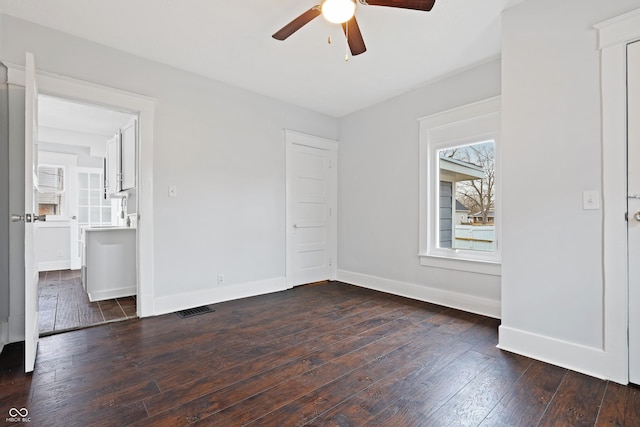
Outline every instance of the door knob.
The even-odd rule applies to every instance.
[[[34,222],[37,221],[42,221],[42,222],[46,221],[46,215],[39,215],[28,213],[24,215],[24,216],[16,214],[12,214],[11,217],[11,221],[13,222],[17,222],[24,221],[28,223]]]
[[[640,211],[636,212],[636,214],[635,212],[634,217],[636,221],[640,221]]]
[[[22,221],[29,222],[42,221],[46,221],[46,215],[41,215],[31,214],[29,213],[25,215],[13,214],[11,216],[11,221],[14,222],[18,222]]]
[[[27,221],[28,222],[37,222],[35,221],[45,222],[46,220],[46,215],[28,214],[26,215]]]

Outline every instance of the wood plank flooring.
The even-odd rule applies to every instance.
[[[175,314],[113,323],[41,338],[35,373],[23,374],[23,344],[8,345],[0,356],[0,413],[7,414],[10,408],[28,408],[32,426],[179,426],[184,425],[241,426],[546,426],[640,426],[640,388],[604,381],[496,349],[498,320],[334,282],[328,283],[213,305],[215,312],[180,320]]]
[[[40,332],[43,335],[101,324],[106,322],[124,320],[137,317],[136,310],[136,297],[134,296],[95,302],[90,302],[87,294],[83,289],[80,270],[45,271],[40,273],[39,284]]]

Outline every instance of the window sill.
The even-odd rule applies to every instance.
[[[461,257],[457,258],[446,256],[419,254],[420,260],[420,264],[424,266],[447,269],[496,276],[501,276],[501,263],[498,261],[488,260],[470,259]]]

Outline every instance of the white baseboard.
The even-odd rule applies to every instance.
[[[524,331],[501,325],[499,329],[499,341],[498,348],[525,356],[601,379],[610,379],[606,371],[609,357],[602,349],[585,346]]]
[[[500,301],[496,300],[439,289],[420,285],[356,273],[342,270],[338,270],[337,280],[347,283],[396,295],[418,300],[423,301],[499,319],[501,315],[501,310]]]
[[[62,260],[58,261],[44,261],[38,263],[38,271],[42,272],[47,271],[66,270],[71,269],[71,264],[70,260]]]
[[[8,322],[4,322],[0,323],[0,353],[1,353],[5,345],[9,343],[9,326]]]
[[[210,289],[187,293],[158,297],[154,298],[154,315],[159,315],[204,305],[211,304],[270,293],[286,290],[290,288],[286,283],[286,277],[276,278],[230,285],[221,287],[214,287]]]
[[[89,300],[92,302],[125,297],[130,296],[136,295],[137,291],[136,286],[133,287],[121,288],[102,291],[92,292],[88,293]]]

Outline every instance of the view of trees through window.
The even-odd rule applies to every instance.
[[[447,247],[463,249],[495,252],[495,192],[496,188],[494,142],[488,141],[439,150],[441,190],[446,183],[451,188],[453,197],[449,200],[441,194],[439,210],[441,215],[440,224],[440,247]],[[446,220],[442,218],[451,218]]]

